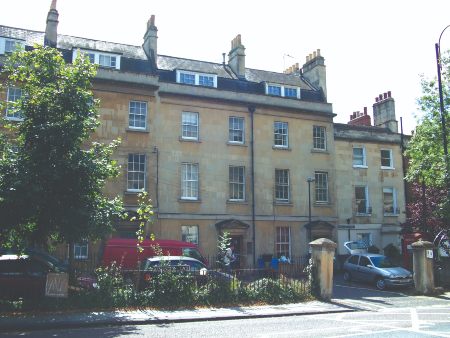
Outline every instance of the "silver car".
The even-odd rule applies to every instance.
[[[414,284],[411,272],[399,267],[394,264],[385,256],[377,254],[362,253],[350,256],[345,262],[343,267],[344,271],[344,280],[348,282],[353,279],[357,279],[365,281],[374,282],[376,286],[379,290],[383,290],[387,287],[400,286],[406,286]]]

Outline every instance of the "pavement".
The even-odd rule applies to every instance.
[[[239,307],[225,308],[212,308],[181,310],[150,310],[128,311],[101,312],[91,313],[75,313],[32,315],[0,316],[0,332],[19,332],[53,329],[67,329],[93,327],[147,324],[161,324],[187,322],[206,321],[274,317],[301,315],[324,314],[356,311],[357,309],[341,304],[315,301],[302,303],[265,306]]]

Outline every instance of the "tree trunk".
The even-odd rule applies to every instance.
[[[69,242],[69,284],[70,286],[74,286],[76,285],[75,267],[74,246],[74,244],[73,242]]]
[[[422,208],[423,226],[423,234],[427,235],[427,219],[426,214],[427,216],[426,197],[425,193],[426,187],[425,182],[425,178],[423,178],[422,181]]]

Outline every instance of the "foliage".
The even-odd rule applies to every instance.
[[[20,111],[22,120],[19,122],[3,119],[4,126],[10,129],[16,137],[12,140],[3,135],[0,140],[0,213],[2,217],[2,225],[0,231],[0,245],[18,246],[25,241],[48,249],[49,238],[55,242],[81,243],[87,239],[95,240],[100,239],[113,230],[114,218],[124,213],[120,198],[110,199],[102,195],[102,189],[107,179],[117,177],[120,171],[110,156],[120,141],[115,141],[109,144],[92,143],[91,147],[87,142],[91,133],[99,127],[98,114],[99,99],[92,99],[90,79],[95,76],[97,66],[89,63],[88,58],[80,56],[71,64],[65,63],[60,52],[55,49],[36,45],[33,51],[21,51],[13,53],[6,62],[3,72],[7,80],[0,86],[3,91],[14,86],[22,91],[22,99],[15,103],[8,103],[8,107],[15,111]],[[12,153],[13,145],[17,146],[17,153]]]
[[[231,238],[227,237],[229,236],[229,232],[224,231],[221,235],[219,233],[218,246],[219,253],[218,255],[218,259],[220,259],[216,262],[221,266],[229,265],[230,261],[229,260],[226,264],[224,260],[227,248],[229,247],[231,242]]]
[[[450,232],[450,222],[448,217],[443,217],[446,198],[446,189],[436,186],[429,186],[425,190],[425,198],[426,202],[425,206],[426,212],[426,221],[427,233],[431,242],[444,229],[448,235]],[[424,233],[423,224],[423,201],[422,196],[423,192],[421,184],[415,183],[413,190],[413,201],[406,206],[407,212],[407,218],[405,223],[401,224],[401,234],[405,235],[413,233]]]
[[[309,264],[305,267],[304,272],[308,273],[309,285],[311,295],[317,298],[320,298],[321,290],[320,279],[319,281],[318,274],[318,268],[316,263],[312,258],[309,260]]]

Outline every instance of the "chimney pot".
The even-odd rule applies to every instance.
[[[356,118],[356,112],[353,112],[353,118]]]
[[[296,69],[299,69],[299,63],[296,63],[295,65]]]
[[[306,63],[309,62],[309,56],[306,56]]]
[[[320,49],[317,49],[317,55],[320,56]]]
[[[375,100],[375,102],[378,102],[378,97],[376,97]]]
[[[388,97],[391,98],[391,91],[388,91]]]
[[[382,94],[379,94],[379,101],[382,101],[383,99],[383,98]]]
[[[350,118],[351,121],[353,119],[353,115],[351,113]]]
[[[309,57],[311,61],[313,59],[312,54],[309,54]]]
[[[387,93],[382,94],[384,95],[384,99],[387,99]]]
[[[315,59],[316,55],[316,51],[313,52],[313,56]]]

